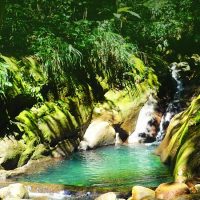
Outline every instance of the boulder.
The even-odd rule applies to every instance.
[[[24,185],[20,183],[14,183],[16,184],[11,184],[7,187],[5,187],[1,189],[0,190],[0,198],[5,199],[11,198],[16,199],[24,199],[29,197],[28,192]]]
[[[177,197],[185,194],[189,194],[190,192],[188,186],[184,183],[162,183],[164,184],[160,184],[155,191],[155,194],[156,198],[166,200],[171,200]]]
[[[106,145],[114,144],[115,142],[115,134],[116,136],[115,130],[108,122],[99,120],[96,120],[92,122],[87,129],[83,137],[83,140],[80,142],[79,149],[84,150],[90,149],[101,146]]]
[[[200,192],[200,184],[196,184],[195,187],[196,190],[199,194]]]
[[[199,133],[200,125],[200,95],[195,97],[189,106],[186,110],[180,113],[175,115],[172,119],[167,129],[166,135],[156,151],[157,154],[160,155],[162,161],[171,165],[171,167],[173,170],[173,174],[176,182],[182,182],[186,181],[189,177],[198,177],[200,172],[200,157],[199,155],[200,147],[199,143],[200,139],[200,131]]]
[[[132,189],[132,195],[131,200],[138,200],[147,199],[151,199],[155,198],[155,191],[152,190],[148,188],[141,186],[134,186]]]
[[[104,194],[103,194],[96,198],[95,200],[117,200],[117,195],[113,192],[109,192]]]
[[[25,145],[20,141],[18,141],[13,137],[8,137],[10,138],[5,137],[4,139],[0,141],[0,165],[3,169],[10,170],[11,170],[17,167],[19,160],[21,155],[25,149]]]

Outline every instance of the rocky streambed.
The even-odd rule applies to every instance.
[[[17,199],[50,200],[73,200],[77,199],[84,200],[199,200],[200,196],[200,184],[194,184],[191,182],[187,182],[187,184],[183,183],[177,183],[173,182],[165,183],[160,184],[157,188],[150,188],[137,185],[134,186],[127,191],[122,191],[117,189],[113,189],[112,192],[105,192],[108,191],[106,188],[100,190],[94,187],[86,188],[88,187],[80,188],[75,188],[63,185],[34,183],[10,183],[11,184],[0,183],[1,188],[0,191],[0,199]]]

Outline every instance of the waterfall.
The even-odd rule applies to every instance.
[[[154,95],[150,95],[147,101],[144,105],[140,111],[137,121],[136,127],[134,132],[129,136],[128,141],[129,144],[140,143],[151,143],[154,141],[155,141],[160,121],[160,116],[158,111],[158,103],[155,97],[152,96]]]
[[[130,135],[128,139],[128,143],[150,143],[155,142],[153,141],[159,142],[163,139],[166,130],[173,116],[182,110],[181,101],[181,97],[183,90],[184,92],[183,76],[183,72],[189,71],[190,67],[187,62],[182,62],[178,63],[174,62],[169,66],[170,68],[172,78],[175,80],[176,84],[176,91],[173,98],[169,103],[165,112],[162,117],[160,116],[158,104],[156,98],[151,95],[150,96],[140,111],[137,121],[136,127],[134,132]]]
[[[168,105],[166,111],[162,117],[161,120],[159,128],[159,131],[157,135],[156,140],[158,142],[162,141],[163,138],[165,134],[165,132],[170,122],[174,115],[181,111],[182,107],[180,101],[182,92],[184,91],[184,88],[181,73],[184,72],[189,71],[190,69],[190,67],[187,62],[183,62],[177,63],[175,62],[170,65],[171,74],[176,83],[176,91],[172,100]]]

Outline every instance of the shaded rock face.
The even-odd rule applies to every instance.
[[[200,125],[200,95],[191,102],[191,104],[185,111],[174,116],[167,130],[165,138],[155,152],[160,156],[162,161],[170,164],[174,174],[175,180],[180,182],[185,181],[188,177],[192,177],[199,176],[200,172],[200,153],[199,155],[200,149],[200,131],[199,133]]]
[[[161,118],[161,114],[158,111],[158,103],[156,99],[152,96],[150,96],[148,100],[145,104],[140,111],[137,121],[136,127],[134,132],[130,135],[128,139],[128,143],[132,144],[133,143],[150,143],[154,141],[155,141],[159,126]]]
[[[183,183],[162,183],[164,184],[160,184],[155,191],[156,198],[166,200],[170,200],[174,199],[174,198],[185,194],[189,194],[190,193],[189,189],[187,185]]]
[[[55,150],[52,151],[53,158],[54,157],[69,157],[71,154],[78,146],[80,142],[79,138],[77,139],[68,139],[61,141],[55,146]]]
[[[80,142],[79,149],[84,150],[95,148],[100,146],[114,144],[115,142],[115,137],[116,135],[115,130],[109,123],[105,121],[96,120],[92,122],[87,129],[83,137],[83,140]]]

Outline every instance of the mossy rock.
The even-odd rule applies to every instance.
[[[61,141],[57,144],[55,148],[52,152],[52,156],[55,157],[69,157],[74,150],[76,150],[80,142],[79,138],[75,139],[68,139]]]
[[[152,90],[148,90],[144,93],[137,94],[133,92],[131,92],[131,88],[126,87],[128,88],[122,90],[118,90],[114,89],[108,91],[105,95],[105,99],[106,99],[103,103],[99,104],[101,103],[96,104],[95,108],[94,109],[92,118],[95,119],[100,119],[104,121],[108,121],[112,124],[120,124],[121,128],[122,128],[128,133],[132,133],[132,132],[135,128],[135,127],[137,120],[138,115],[141,108],[143,106]]]
[[[86,108],[78,111],[78,117],[73,115],[70,111],[74,109],[80,109],[78,107],[80,102],[76,98],[70,99],[66,102],[61,101],[55,102],[48,102],[37,104],[30,109],[25,110],[20,113],[16,118],[15,125],[16,123],[22,136],[22,140],[24,141],[25,149],[21,154],[18,160],[17,165],[18,167],[22,166],[27,163],[31,159],[38,159],[45,156],[51,155],[51,151],[58,147],[56,146],[64,141],[69,140],[69,145],[64,144],[67,154],[62,156],[69,155],[78,145],[79,132],[78,131],[81,125],[87,122],[91,115],[92,109],[86,106]],[[73,105],[69,103],[73,101]],[[81,108],[85,108],[83,104]]]
[[[18,162],[17,168],[18,167],[20,167],[26,164],[30,159],[32,160],[36,160],[44,157],[45,156],[51,155],[50,154],[50,150],[49,146],[45,146],[44,144],[38,144],[38,142],[35,138],[35,140],[30,141],[26,146],[25,150],[22,153]]]
[[[74,134],[73,131],[78,128],[78,124],[75,118],[75,117],[72,116],[70,112],[66,110],[64,112],[61,106],[61,103],[57,104],[52,102],[47,102],[40,106],[36,106],[29,110],[26,110],[20,113],[16,118],[18,127],[23,134],[22,138],[24,139],[27,144],[28,144],[30,140],[36,139],[39,145],[39,143],[44,143],[53,144],[58,142],[64,139],[64,138],[71,137],[72,134]]]
[[[199,113],[200,107],[200,95],[192,101],[190,106],[183,112],[174,116],[167,130],[166,136],[160,145],[157,150],[157,154],[161,155],[161,160],[170,164],[172,170],[174,174],[175,180],[179,181],[183,181],[190,177],[199,176],[200,172],[200,130],[200,111]]]
[[[49,149],[51,148],[47,147],[43,144],[40,144],[36,146],[34,150],[34,152],[31,157],[31,160],[36,160],[44,157],[50,155],[51,150]]]

